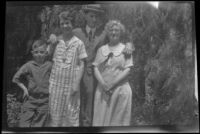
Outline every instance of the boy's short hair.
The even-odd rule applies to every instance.
[[[46,47],[47,47],[47,41],[43,39],[37,39],[39,40],[35,40],[32,46],[32,51],[33,51],[39,47],[43,46]]]

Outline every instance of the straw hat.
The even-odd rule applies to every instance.
[[[100,4],[87,4],[89,5],[84,5],[82,8],[82,9],[84,12],[88,11],[92,11],[98,13],[104,13],[104,11],[101,6]]]

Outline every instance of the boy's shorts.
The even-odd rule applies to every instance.
[[[22,109],[20,116],[20,119],[18,125],[20,127],[45,127],[48,119],[49,114],[48,113],[48,98],[34,100],[34,98],[33,97],[29,97],[29,99],[23,104]]]

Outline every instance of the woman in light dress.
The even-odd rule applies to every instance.
[[[128,81],[128,76],[130,69],[133,65],[132,55],[128,57],[124,55],[123,50],[125,46],[121,41],[121,38],[125,31],[124,27],[119,21],[115,20],[110,20],[107,24],[105,28],[109,41],[109,43],[99,48],[94,62],[93,62],[95,74],[96,79],[98,80],[98,84],[95,95],[94,108],[93,122],[93,126],[129,126],[130,124],[131,115],[132,95],[132,91]]]

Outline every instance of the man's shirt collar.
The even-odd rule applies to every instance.
[[[95,28],[90,28],[87,24],[86,27],[86,31],[88,35],[91,30],[92,32],[92,34],[94,34],[96,30],[96,26]]]

